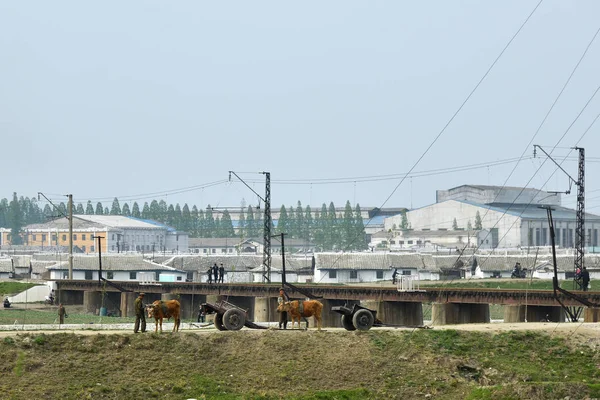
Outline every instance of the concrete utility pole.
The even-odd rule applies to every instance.
[[[101,239],[105,238],[100,236],[95,236],[95,239],[97,239],[98,243],[97,247],[98,245],[99,264],[99,275],[98,279],[100,285],[101,284],[102,276],[102,263],[101,244]]]
[[[70,280],[74,279],[73,278],[73,195],[68,193],[68,209],[69,231],[69,271],[68,275]]]

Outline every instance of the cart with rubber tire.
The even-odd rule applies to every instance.
[[[222,331],[227,330],[235,331],[240,329],[245,326],[249,328],[258,329],[267,329],[266,327],[258,325],[249,320],[247,311],[233,304],[223,300],[216,303],[203,303],[202,308],[206,314],[215,314],[214,319],[214,324],[217,329]]]
[[[341,314],[341,319],[342,325],[345,329],[350,331],[357,330],[361,330],[365,331],[370,329],[371,327],[386,326],[376,317],[377,311],[366,308],[355,303],[352,308],[344,306],[338,306],[332,307],[332,311]]]
[[[334,306],[331,310],[340,314],[341,314],[341,319],[342,325],[345,329],[350,331],[359,330],[366,331],[373,327],[385,327],[430,329],[431,327],[422,325],[418,326],[397,325],[384,323],[377,318],[377,311],[361,306],[358,304],[354,304],[352,308],[344,306]]]

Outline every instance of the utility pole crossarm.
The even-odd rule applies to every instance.
[[[578,184],[578,181],[571,177],[562,167],[562,166],[553,159],[540,145],[535,145],[534,143],[534,158],[535,156],[535,149],[538,148],[566,175],[570,180],[573,183]]]

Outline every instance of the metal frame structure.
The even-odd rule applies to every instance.
[[[534,145],[534,158],[536,148],[540,149],[561,171],[565,173],[570,180],[569,185],[569,189],[563,193],[570,194],[571,183],[575,183],[578,189],[577,194],[576,226],[575,233],[575,258],[573,272],[574,270],[574,289],[582,289],[581,284],[577,279],[576,269],[582,271],[584,266],[585,227],[585,149],[580,147],[576,147],[572,148],[579,151],[578,176],[577,181],[573,178],[539,145]]]

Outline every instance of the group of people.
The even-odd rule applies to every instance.
[[[208,282],[209,284],[213,283],[213,276],[214,278],[214,283],[224,283],[225,268],[224,267],[222,263],[221,263],[219,268],[215,262],[214,265],[208,269],[207,274],[208,278]]]

